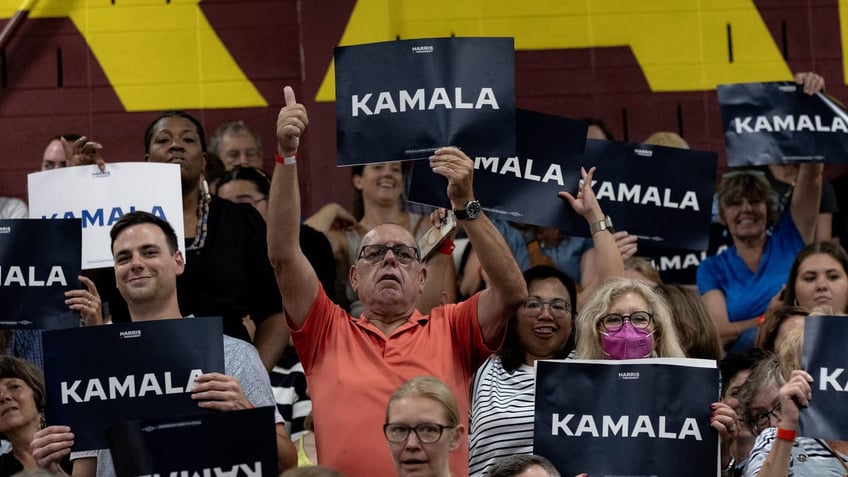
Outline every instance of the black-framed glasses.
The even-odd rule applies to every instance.
[[[557,318],[563,318],[567,317],[571,309],[571,303],[564,299],[559,298],[548,301],[543,301],[535,297],[529,297],[522,303],[522,308],[529,313],[537,316],[541,314],[545,305],[549,307],[551,315]]]
[[[769,411],[757,414],[753,416],[749,416],[749,424],[752,429],[757,435],[765,429],[771,426],[771,417],[773,417],[779,421],[780,417],[778,413],[780,412],[780,402],[778,401]]]
[[[424,423],[414,426],[409,426],[404,424],[392,423],[386,423],[383,427],[384,433],[387,440],[392,443],[401,443],[406,441],[411,431],[414,431],[419,441],[426,444],[435,443],[441,438],[444,429],[451,429],[457,427],[432,423]]]
[[[628,315],[624,315],[616,313],[611,313],[604,316],[600,319],[600,324],[603,330],[610,332],[616,332],[620,330],[624,324],[625,321],[629,321],[634,328],[639,329],[645,329],[649,327],[653,320],[653,316],[652,313],[645,311],[635,311]]]
[[[392,246],[388,246],[380,244],[367,245],[362,247],[357,259],[363,259],[369,262],[374,263],[381,262],[385,257],[387,252],[391,250],[396,260],[402,264],[408,264],[414,261],[418,261],[420,256],[417,248],[410,246],[401,244]]]

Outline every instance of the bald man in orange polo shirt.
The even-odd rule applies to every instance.
[[[472,183],[473,161],[454,147],[439,148],[429,160],[432,170],[448,179],[447,195],[490,280],[490,287],[464,302],[435,308],[426,316],[415,309],[416,298],[422,293],[427,274],[414,238],[403,227],[393,224],[380,224],[363,237],[358,259],[350,272],[351,283],[365,309],[360,318],[353,317],[328,299],[309,263],[299,248],[298,235],[301,211],[295,153],[308,123],[307,109],[296,101],[291,87],[285,87],[285,105],[279,113],[277,125],[277,158],[269,201],[268,232],[269,255],[274,267],[294,342],[305,369],[312,401],[319,462],[353,477],[396,475],[382,430],[386,405],[392,392],[406,380],[417,375],[434,375],[447,382],[458,399],[463,423],[468,421],[468,388],[473,374],[482,361],[501,346],[507,320],[528,294],[521,273],[502,237],[474,200]],[[467,440],[451,456],[451,472],[456,477],[468,476]],[[426,466],[427,462],[408,462],[410,466]]]

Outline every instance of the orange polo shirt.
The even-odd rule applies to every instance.
[[[389,397],[406,380],[419,375],[433,375],[446,382],[458,400],[461,423],[469,424],[469,384],[476,370],[494,351],[485,346],[477,317],[478,294],[461,303],[434,308],[428,317],[417,311],[388,338],[365,317],[355,318],[329,300],[321,287],[301,330],[291,330],[295,346],[303,365],[313,406],[313,415],[319,464],[337,469],[349,477],[395,476],[391,454],[382,431]],[[450,465],[454,477],[468,477],[468,446],[467,437],[457,450],[451,453]]]

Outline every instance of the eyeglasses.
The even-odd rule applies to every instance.
[[[525,311],[535,316],[537,316],[541,314],[545,305],[549,306],[551,315],[557,318],[566,318],[571,309],[571,304],[564,299],[560,298],[549,301],[543,301],[534,297],[529,297],[523,302],[522,306]]]
[[[426,444],[435,443],[441,438],[444,429],[451,429],[457,427],[431,423],[425,423],[414,426],[410,426],[403,424],[388,423],[383,426],[384,433],[387,440],[392,443],[401,443],[406,441],[411,431],[414,431],[419,441]]]
[[[757,435],[765,429],[771,426],[771,416],[780,421],[779,411],[780,413],[780,402],[778,401],[771,410],[749,417],[749,424],[752,429]]]
[[[402,244],[393,246],[388,246],[380,244],[362,246],[357,259],[364,259],[371,263],[381,262],[385,257],[387,252],[391,250],[396,260],[400,263],[405,265],[414,261],[418,261],[420,256],[417,248]]]
[[[615,332],[621,329],[625,321],[629,321],[634,328],[639,329],[647,329],[653,320],[653,316],[651,313],[644,311],[636,311],[628,315],[623,315],[615,313],[607,314],[601,318],[600,323],[604,330],[610,332]]]

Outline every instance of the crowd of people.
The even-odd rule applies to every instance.
[[[179,249],[173,225],[146,212],[131,212],[111,227],[113,267],[86,273],[67,295],[67,306],[80,313],[84,326],[202,316],[223,316],[225,372],[201,374],[191,392],[199,407],[225,411],[275,405],[277,464],[283,475],[520,476],[560,476],[549,460],[534,454],[535,362],[550,359],[619,360],[642,358],[698,358],[715,360],[721,372],[721,399],[712,403],[708,425],[718,435],[721,475],[771,476],[846,475],[848,443],[797,435],[800,410],[810,401],[812,376],[800,368],[799,353],[806,316],[848,314],[848,253],[830,238],[829,222],[820,216],[824,166],[807,162],[792,170],[791,187],[777,195],[763,171],[735,170],[723,175],[717,191],[718,218],[726,228],[731,246],[699,265],[696,286],[666,283],[638,251],[636,237],[612,228],[592,189],[593,178],[605,171],[583,169],[577,191],[562,191],[559,196],[590,226],[591,238],[566,237],[556,230],[490,220],[473,194],[473,161],[458,147],[439,147],[428,160],[431,171],[445,178],[452,211],[434,210],[429,216],[409,211],[404,199],[404,166],[400,163],[369,164],[352,168],[353,201],[350,208],[333,203],[302,219],[297,152],[310,124],[307,111],[287,86],[276,126],[275,163],[271,175],[263,170],[263,150],[258,133],[239,120],[219,126],[208,144],[202,123],[185,112],[165,112],[145,130],[144,161],[180,164],[186,257]],[[5,355],[0,358],[0,477],[35,469],[73,476],[115,476],[109,449],[73,453],[74,429],[44,421],[46,395],[40,332],[15,330],[3,339]],[[108,150],[84,136],[65,134],[49,139],[42,170],[88,164],[108,167]],[[425,262],[418,240],[449,213],[454,213],[468,245],[463,253],[452,250],[454,234]],[[825,87],[821,76],[802,72],[795,79],[811,95]],[[590,135],[605,136],[602,123],[591,123]]]

